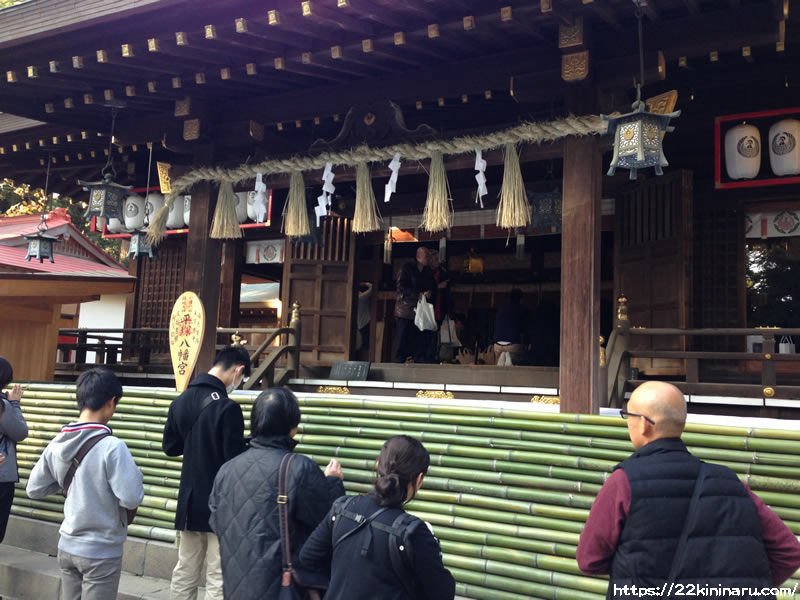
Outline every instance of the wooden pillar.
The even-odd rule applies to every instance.
[[[204,306],[206,317],[206,325],[195,373],[202,373],[211,368],[215,354],[216,332],[219,301],[219,291],[222,241],[209,238],[210,227],[216,204],[216,190],[210,183],[202,182],[192,188],[191,211],[187,243],[184,285],[186,291],[193,291],[198,294]],[[213,148],[209,145],[199,146],[195,154],[195,167],[213,165]]]
[[[568,137],[564,144],[562,218],[561,280],[560,385],[561,412],[594,413],[598,411],[600,392],[599,364],[600,278],[600,244],[601,156],[594,136]]]
[[[240,302],[241,280],[243,239],[227,240],[223,242],[221,273],[219,293],[219,306],[218,327],[238,327],[240,314]]]

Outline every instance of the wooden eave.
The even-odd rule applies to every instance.
[[[109,294],[125,294],[130,293],[134,290],[135,278],[114,276],[108,277],[96,276],[88,277],[33,273],[1,273],[0,278],[2,282],[0,289],[0,298],[12,300],[30,299],[36,301],[52,299],[64,304],[84,302],[97,299],[102,295]]]
[[[66,15],[66,0],[36,0],[1,11],[0,46],[14,50],[0,53],[0,110],[49,123],[39,129],[0,133],[0,175],[5,168],[38,180],[48,151],[60,193],[75,193],[74,179],[89,176],[104,164],[109,124],[108,102],[123,102],[116,128],[118,159],[123,171],[141,169],[146,142],[162,142],[161,151],[191,153],[191,143],[217,142],[241,148],[246,157],[257,146],[268,154],[302,152],[318,132],[330,131],[353,104],[391,98],[407,113],[421,107],[430,111],[478,101],[493,93],[524,106],[535,105],[558,111],[569,86],[561,78],[562,55],[589,49],[594,86],[605,90],[628,89],[638,63],[633,5],[627,0],[544,0],[524,3],[469,0],[336,0],[275,0],[268,6],[237,0],[229,2],[160,0],[142,2],[130,0],[83,0]],[[711,53],[741,61],[742,47],[756,48],[766,56],[776,55],[788,32],[780,0],[648,0],[645,25],[649,82],[662,77],[686,61],[707,62]],[[558,49],[559,29],[582,18],[587,37],[581,46]],[[196,139],[184,139],[188,120],[197,125]]]

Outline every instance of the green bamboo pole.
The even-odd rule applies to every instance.
[[[632,452],[624,421],[618,418],[442,404],[312,397],[300,398],[303,414],[299,449],[321,464],[333,456],[343,461],[347,491],[361,494],[373,488],[373,465],[386,436],[406,432],[423,440],[433,459],[424,487],[407,509],[432,523],[443,542],[446,563],[452,565],[461,594],[473,589],[475,599],[516,600],[533,596],[561,600],[599,600],[605,580],[581,576],[573,559],[579,534],[595,494],[616,463]],[[795,499],[800,488],[800,433],[689,424],[684,440],[698,457],[732,467],[749,486],[777,510],[796,533],[800,533],[800,503]],[[129,535],[171,541],[181,458],[166,458],[161,451],[161,433],[174,392],[128,388],[110,425],[128,446],[145,476],[146,497]],[[16,513],[59,523],[63,500],[57,496],[34,502],[24,497],[24,480],[44,447],[64,424],[76,420],[74,386],[36,384],[27,386],[23,411],[31,426],[31,437],[18,446],[22,479],[14,495],[20,495]],[[235,394],[248,424],[254,394]],[[585,579],[592,591],[580,590]]]

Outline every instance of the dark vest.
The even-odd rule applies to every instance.
[[[686,516],[701,462],[690,454],[680,438],[668,438],[649,443],[617,466],[625,471],[631,488],[631,501],[629,514],[622,530],[611,568],[608,598],[614,598],[614,586],[631,585],[661,588],[667,580]],[[755,504],[734,472],[720,465],[710,465],[711,469],[704,481],[697,508],[698,514],[694,528],[689,532],[684,562],[675,580],[685,588],[689,585],[757,588],[772,587],[771,570],[762,537],[762,529]]]

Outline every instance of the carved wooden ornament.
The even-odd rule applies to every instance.
[[[586,79],[589,74],[589,51],[583,51],[569,54],[562,55],[562,66],[561,73],[563,81],[580,81]]]

